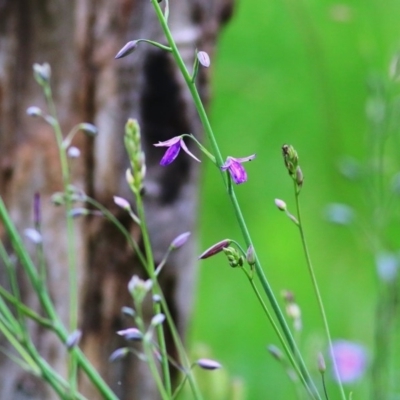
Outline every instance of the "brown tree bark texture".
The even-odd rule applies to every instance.
[[[134,202],[125,181],[125,171],[129,164],[123,145],[124,124],[129,117],[137,118],[141,126],[146,155],[147,171],[145,186],[145,203],[150,233],[156,261],[160,261],[172,239],[182,232],[194,230],[197,216],[198,164],[182,155],[166,169],[158,165],[163,151],[151,145],[183,133],[201,134],[201,127],[189,94],[169,54],[146,44],[140,44],[134,54],[121,60],[114,60],[115,53],[129,40],[144,38],[165,42],[149,0],[1,0],[0,5],[0,192],[19,231],[32,226],[32,208],[34,193],[40,193],[42,204],[42,232],[51,294],[64,323],[68,324],[69,295],[64,210],[51,204],[50,197],[54,192],[62,190],[60,166],[54,136],[50,128],[42,120],[29,118],[24,111],[32,104],[46,110],[42,94],[32,75],[32,64],[47,62],[52,66],[52,86],[59,117],[64,134],[79,122],[93,122],[100,132],[94,140],[78,134],[73,144],[81,149],[81,158],[71,161],[74,184],[111,210],[140,242],[140,233],[126,214],[114,205],[112,198],[117,194]],[[81,344],[84,351],[120,399],[157,399],[146,367],[133,357],[128,357],[121,362],[110,364],[108,359],[112,351],[124,344],[114,332],[130,324],[121,314],[121,307],[131,304],[126,285],[133,274],[145,276],[136,258],[113,225],[98,217],[85,217],[75,222],[75,241],[79,280],[78,287],[80,307],[79,324],[84,334]],[[187,65],[191,67],[196,48],[213,54],[219,27],[229,18],[232,8],[232,0],[170,0],[170,26]],[[171,256],[160,278],[164,291],[180,332],[184,334],[190,311],[195,274],[194,239]],[[0,399],[53,399],[55,394],[39,380],[29,375],[0,353]],[[48,362],[65,376],[66,352],[55,336],[32,323],[29,328],[39,350]],[[25,279],[21,276],[22,295],[26,304],[40,311],[37,301]],[[198,82],[203,99],[208,100],[209,84],[208,71],[202,69]],[[80,386],[88,399],[100,398],[96,391],[85,379]],[[4,266],[0,265],[0,282],[4,282]],[[5,339],[0,336],[0,346],[6,346]],[[0,235],[7,241],[0,224]]]

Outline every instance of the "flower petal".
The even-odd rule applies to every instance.
[[[184,142],[182,138],[180,141],[180,145],[183,150],[190,156],[197,161],[200,162],[200,160],[191,153]]]
[[[249,156],[248,157],[238,158],[234,158],[234,160],[238,161],[236,162],[244,163],[242,162],[252,161],[254,158],[255,160],[256,154],[254,154]]]
[[[181,136],[176,136],[166,141],[160,142],[156,144],[153,145],[156,147],[170,147],[172,146],[181,140]]]
[[[177,142],[168,148],[161,160],[159,165],[166,166],[173,162],[177,157],[180,151],[181,146],[179,141]]]
[[[247,181],[247,174],[244,168],[241,163],[233,159],[230,166],[229,167],[229,171],[233,180],[235,184],[239,184],[243,183]]]
[[[234,159],[232,157],[228,156],[225,163],[221,166],[221,170],[224,171],[225,171],[229,168],[230,168],[231,165]]]

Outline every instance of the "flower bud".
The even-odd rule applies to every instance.
[[[136,50],[138,42],[137,40],[133,40],[135,41],[130,41],[124,45],[115,57],[115,59],[119,59],[125,57],[130,54],[134,52]]]
[[[256,263],[255,252],[253,245],[250,245],[247,251],[246,256],[246,260],[249,265],[252,266]]]
[[[171,249],[177,249],[182,246],[186,243],[191,233],[189,232],[185,232],[176,237],[172,242],[170,246]]]
[[[216,361],[209,359],[204,358],[202,359],[197,360],[196,364],[203,369],[209,370],[213,370],[222,368],[222,365]]]
[[[165,319],[165,315],[161,313],[159,313],[152,317],[151,322],[151,326],[155,327],[163,323]]]
[[[321,352],[319,352],[317,358],[318,356],[318,369],[320,373],[324,373],[326,370],[326,364],[323,356]]]
[[[26,112],[28,116],[37,117],[42,115],[42,110],[38,107],[32,106],[27,108]]]
[[[283,355],[281,351],[277,346],[273,345],[269,345],[267,348],[268,352],[277,360],[279,361],[283,360]]]
[[[202,253],[199,257],[199,259],[205,259],[210,257],[216,254],[221,252],[225,248],[229,246],[231,242],[231,240],[229,239],[225,239],[215,244]]]
[[[109,358],[109,361],[112,362],[119,360],[125,357],[129,352],[129,348],[125,347],[124,348],[120,348],[114,351]]]
[[[130,328],[129,328],[117,331],[117,334],[121,336],[126,340],[133,341],[141,341],[143,337],[142,333],[136,328],[132,327]]]
[[[48,63],[40,64],[35,63],[33,66],[34,76],[39,85],[42,85],[49,82],[50,81],[51,73],[51,69],[49,64]]]
[[[281,211],[285,211],[287,210],[287,206],[285,202],[283,200],[279,199],[275,199],[275,204],[277,208]]]
[[[74,332],[69,335],[66,341],[66,346],[68,350],[70,350],[78,345],[80,340],[82,336],[82,332],[79,330],[75,330]]]
[[[70,146],[67,151],[67,154],[69,158],[77,158],[79,157],[81,153],[79,149],[80,148],[78,148],[74,146]]]
[[[237,267],[242,267],[243,265],[243,257],[239,252],[239,251],[232,247],[228,247],[223,249],[224,252],[228,259],[229,265],[234,268]]]
[[[204,67],[208,68],[210,65],[210,60],[209,56],[206,52],[202,51],[199,51],[197,54],[197,58],[200,64]]]
[[[301,169],[300,166],[297,166],[296,171],[296,182],[299,188],[300,187],[303,185],[304,177]]]
[[[80,129],[90,136],[95,136],[98,134],[98,130],[97,127],[90,123],[80,123],[79,125],[79,129]]]
[[[113,199],[114,199],[114,203],[119,207],[125,210],[129,211],[131,208],[130,204],[127,200],[123,198],[118,196],[114,196]]]

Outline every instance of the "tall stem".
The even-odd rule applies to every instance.
[[[342,400],[346,400],[346,396],[344,390],[339,374],[334,352],[332,342],[329,326],[324,307],[322,299],[310,256],[303,228],[302,221],[299,197],[300,193],[298,189],[295,180],[294,185],[297,214],[298,224],[302,244],[304,253],[306,258],[306,262],[311,279],[314,290],[317,300],[323,322],[324,327],[327,338],[331,356],[333,366],[335,375],[338,381],[340,393]]]
[[[151,0],[164,33],[171,48],[172,54],[182,74],[191,94],[200,119],[208,139],[211,145],[213,153],[215,157],[217,166],[220,171],[231,201],[238,222],[247,246],[252,245],[252,241],[240,207],[233,188],[229,188],[228,181],[225,177],[225,173],[219,169],[223,164],[223,159],[220,150],[204,107],[196,87],[192,79],[180,54],[161,9],[156,0]],[[278,303],[256,255],[256,259],[255,268],[257,275],[268,298],[286,339],[292,351],[297,357],[300,353],[294,340],[289,328],[279,307]],[[301,373],[305,379],[313,389],[317,398],[320,399],[318,392],[304,363],[299,359]]]

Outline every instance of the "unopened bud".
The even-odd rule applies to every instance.
[[[208,359],[202,358],[204,359],[200,359],[196,362],[198,366],[202,368],[208,370],[212,370],[219,369],[223,366],[221,364],[214,360]]]
[[[134,179],[130,168],[129,167],[126,171],[125,178],[126,176],[126,180],[129,186],[132,186],[134,183]]]
[[[79,149],[80,148],[78,148],[74,146],[70,146],[67,151],[67,154],[69,158],[79,158],[79,157],[81,153]]]
[[[297,166],[296,171],[296,182],[299,187],[301,187],[303,185],[304,177],[301,169],[300,166]]]
[[[152,317],[151,321],[151,325],[154,327],[163,323],[165,319],[165,315],[161,313],[159,313]]]
[[[283,360],[283,355],[281,351],[277,346],[273,345],[269,345],[267,348],[268,352],[277,360],[279,361]]]
[[[199,259],[205,259],[210,257],[216,254],[221,252],[225,248],[229,246],[231,242],[231,240],[229,239],[225,239],[215,244],[202,253],[199,257]]]
[[[129,352],[129,348],[123,347],[125,348],[120,348],[114,351],[109,358],[109,361],[112,362],[119,360],[125,357]]]
[[[75,331],[69,335],[66,341],[66,346],[68,350],[70,350],[78,345],[80,340],[82,336],[82,332],[79,330],[77,330]]]
[[[113,199],[114,199],[114,203],[119,207],[125,210],[128,210],[128,212],[131,208],[130,204],[127,200],[123,198],[118,196],[114,196]]]
[[[39,85],[42,85],[49,82],[51,75],[51,69],[49,64],[48,63],[40,64],[36,64],[36,62],[33,66],[34,76]]]
[[[79,128],[90,136],[95,136],[98,134],[98,130],[97,127],[90,123],[80,123],[79,126]]]
[[[324,373],[326,370],[326,364],[323,356],[321,352],[319,352],[317,358],[318,356],[318,369],[320,373]]]
[[[279,199],[275,199],[275,204],[278,209],[282,211],[286,211],[287,210],[287,206],[285,202],[283,200]]]
[[[185,232],[175,238],[172,242],[170,246],[171,249],[177,249],[182,246],[186,243],[191,233],[189,232]]]
[[[293,146],[286,144],[282,146],[282,152],[285,164],[286,167],[289,173],[292,177],[293,178],[295,178],[296,170],[298,163],[299,160],[298,155],[296,151],[293,147]]]
[[[247,251],[246,256],[246,260],[249,265],[252,266],[256,263],[255,251],[253,245],[250,245]]]
[[[42,111],[39,107],[31,106],[32,107],[28,107],[26,111],[27,115],[34,117],[37,117],[42,115]]]
[[[115,57],[115,59],[119,59],[125,57],[130,54],[134,52],[136,50],[138,42],[137,40],[133,40],[135,41],[130,41],[124,45]]]
[[[129,328],[122,330],[117,331],[117,334],[121,336],[126,340],[133,341],[141,341],[143,337],[142,333],[139,330],[139,329],[132,327],[133,328]]]
[[[210,65],[210,60],[209,56],[206,52],[202,51],[199,51],[197,54],[197,58],[200,64],[204,67],[208,68]]]

